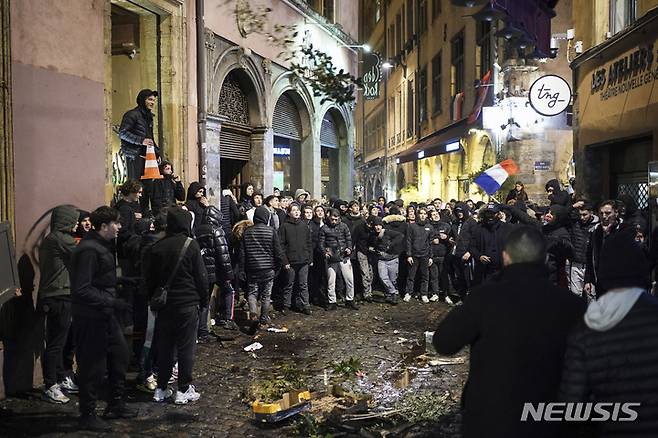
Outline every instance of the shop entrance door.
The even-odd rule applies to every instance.
[[[647,164],[650,160],[652,144],[652,139],[649,137],[630,142],[626,142],[622,144],[615,144],[610,147],[610,164],[611,172],[610,185],[611,183],[610,192],[611,196],[616,199],[623,195],[631,196],[634,200],[637,208],[643,210],[648,207],[649,195],[649,189],[647,169]]]

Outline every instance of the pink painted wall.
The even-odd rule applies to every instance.
[[[104,184],[106,175],[104,117],[104,46],[103,24],[104,0],[33,0],[11,2],[12,59],[13,79],[12,85],[14,132],[17,248],[19,253],[30,249],[31,243],[25,241],[28,231],[42,214],[58,204],[68,203],[91,210],[104,202]]]

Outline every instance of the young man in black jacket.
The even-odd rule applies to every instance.
[[[507,237],[515,226],[500,220],[499,213],[500,209],[499,205],[490,202],[481,214],[481,221],[474,231],[469,248],[469,251],[475,259],[475,273],[474,284],[479,285],[494,278],[502,270],[503,266],[502,251],[506,241]]]
[[[470,288],[471,278],[470,266],[472,263],[472,259],[469,249],[475,228],[478,226],[477,222],[471,217],[469,207],[464,203],[457,203],[453,211],[454,217],[452,224],[450,236],[454,244],[451,251],[449,264],[450,268],[450,276],[456,292],[461,300],[465,298]]]
[[[519,226],[508,237],[501,256],[505,266],[499,280],[474,289],[461,306],[455,307],[438,326],[432,342],[439,354],[451,355],[470,345],[469,376],[462,395],[462,434],[463,438],[486,437],[491,438],[566,437],[558,429],[560,422],[520,421],[525,403],[550,402],[556,399],[568,333],[583,315],[585,304],[568,291],[554,286],[549,280],[544,262],[546,258],[546,242],[537,227]]]
[[[192,376],[200,307],[208,306],[208,283],[206,270],[199,246],[191,237],[192,218],[189,212],[179,207],[173,207],[168,210],[166,237],[154,244],[145,258],[143,269],[146,283],[147,296],[152,297],[157,289],[164,286],[173,274],[173,278],[167,290],[167,295],[165,307],[158,310],[155,323],[155,336],[157,347],[157,361],[159,369],[154,401],[161,402],[173,395],[173,391],[167,387],[174,363],[174,351],[178,355],[178,386],[174,401],[178,405],[198,400],[200,396],[192,382]],[[177,263],[187,239],[191,239],[178,269],[174,272]]]
[[[75,393],[78,389],[73,380],[73,371],[64,367],[64,351],[71,335],[71,294],[69,274],[72,254],[76,247],[73,235],[78,221],[78,210],[71,206],[63,205],[54,208],[51,215],[50,233],[46,236],[39,248],[39,262],[40,278],[38,295],[37,308],[43,310],[45,323],[45,350],[42,357],[43,374],[45,386],[44,398],[52,403],[67,403],[70,399],[62,393],[62,389],[68,392]]]
[[[327,275],[326,260],[319,246],[319,241],[320,229],[325,226],[325,208],[319,205],[313,209],[312,219],[308,223],[311,234],[313,257],[313,263],[310,270],[310,282],[309,299],[312,304],[319,306],[324,305],[326,301],[327,291]]]
[[[159,213],[163,208],[176,206],[178,201],[185,201],[185,190],[182,184],[179,176],[174,173],[173,164],[168,161],[163,161],[159,166],[161,175],[163,175],[162,179],[153,180],[151,188],[152,192],[150,197],[151,209],[154,215]]]
[[[613,200],[607,200],[600,204],[599,209],[599,215],[600,223],[594,227],[589,242],[587,250],[587,261],[585,273],[585,291],[588,296],[596,294],[598,296],[596,289],[598,281],[600,253],[607,238],[623,229],[624,224],[623,219],[619,217],[617,203]]]
[[[204,209],[209,205],[209,201],[206,196],[206,188],[197,181],[190,183],[187,192],[185,207],[192,213],[194,217],[192,227],[193,236],[197,228],[201,223]]]
[[[158,92],[150,89],[143,89],[138,94],[136,99],[137,107],[126,112],[123,116],[119,131],[119,137],[121,141],[121,147],[127,162],[128,179],[138,180],[142,176],[144,169],[144,157],[146,153],[146,146],[154,146],[156,155],[159,155],[159,150],[155,141],[153,129],[153,120],[154,116],[153,111],[157,102]]]
[[[431,249],[431,242],[434,231],[432,225],[428,222],[427,211],[425,208],[419,208],[417,214],[417,219],[415,223],[409,225],[407,236],[407,246],[406,250],[407,258],[407,262],[410,266],[406,286],[404,300],[406,302],[410,301],[415,289],[415,278],[418,270],[420,277],[420,288],[421,298],[424,303],[428,303],[429,269],[433,263]]]
[[[284,255],[277,232],[270,225],[271,213],[267,207],[261,206],[254,210],[254,225],[245,229],[241,242],[240,261],[241,277],[247,281],[249,311],[252,320],[258,320],[261,327],[266,328],[271,322],[269,315],[270,299],[275,276],[281,267],[284,259]],[[259,301],[261,306],[259,318],[257,314]]]
[[[283,261],[285,281],[283,293],[283,309],[291,309],[294,300],[295,308],[307,315],[311,314],[309,301],[308,278],[309,265],[313,263],[311,233],[309,227],[301,218],[300,205],[294,202],[288,208],[288,216],[278,230],[280,240],[284,255]],[[296,282],[298,287],[293,299],[293,293]]]
[[[328,291],[328,310],[334,310],[337,308],[336,303],[336,281],[338,269],[342,273],[346,287],[346,307],[356,310],[358,310],[358,306],[354,302],[354,284],[352,268],[350,260],[352,249],[352,244],[351,237],[348,226],[340,221],[340,212],[336,209],[330,209],[328,217],[328,221],[320,230],[319,248],[327,261]]]
[[[582,201],[578,201],[573,206],[577,215],[576,218],[572,218],[572,223],[569,229],[573,248],[573,253],[570,262],[568,275],[569,279],[569,287],[571,292],[579,296],[583,296],[585,284],[585,271],[587,260],[587,249],[592,232],[598,223],[598,219],[593,212],[593,207],[589,203]],[[587,296],[588,300],[593,297]]]
[[[80,399],[80,426],[85,429],[105,432],[111,430],[109,424],[96,417],[95,409],[99,390],[105,376],[107,366],[110,386],[110,399],[103,415],[108,418],[128,418],[136,416],[137,412],[127,407],[123,400],[125,385],[125,377],[129,359],[129,350],[115,313],[128,310],[130,304],[116,296],[117,280],[114,247],[114,242],[121,227],[118,210],[104,206],[93,211],[90,218],[94,229],[87,234],[73,253],[71,264],[71,288],[73,323],[75,331],[76,354],[78,369],[78,380]]]
[[[384,228],[382,219],[378,216],[374,216],[368,219],[372,230],[369,236],[368,245],[369,252],[377,261],[377,269],[380,277],[386,289],[385,296],[387,302],[394,305],[398,304],[398,292],[397,287],[398,281],[399,259],[401,247],[405,237],[400,233]]]
[[[119,212],[121,225],[116,244],[119,262],[123,276],[133,276],[134,273],[130,266],[127,254],[124,254],[123,247],[135,234],[135,224],[142,219],[143,213],[142,207],[139,202],[143,195],[143,186],[139,181],[133,180],[128,180],[118,188],[122,198],[113,207]]]
[[[431,242],[432,256],[433,263],[430,267],[430,284],[432,291],[432,295],[429,300],[433,302],[443,300],[449,304],[453,303],[449,295],[448,257],[452,248],[452,244],[449,239],[451,228],[451,224],[441,221],[440,212],[434,209],[431,214],[430,223],[433,228],[433,233]]]
[[[230,330],[237,330],[237,325],[233,322],[234,300],[234,293],[232,282],[234,278],[228,244],[222,226],[222,213],[214,206],[210,205],[204,211],[201,224],[196,231],[196,240],[200,247],[208,277],[208,293],[210,297],[216,284],[219,291],[221,305],[216,308],[217,314],[217,325]],[[210,335],[207,323],[209,306],[201,306],[199,316],[200,320],[198,334],[199,342],[206,342],[210,340]]]

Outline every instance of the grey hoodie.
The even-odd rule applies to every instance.
[[[596,300],[590,303],[584,316],[585,324],[593,330],[601,332],[606,331],[611,329],[621,322],[635,304],[638,299],[646,290],[635,287],[631,287],[610,290]]]

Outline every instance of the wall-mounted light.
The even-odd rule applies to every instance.
[[[425,155],[425,152],[422,150],[417,153],[418,160],[419,159],[423,159]]]
[[[381,67],[385,69],[389,69],[393,67],[393,64],[391,63],[392,62],[386,61],[382,63]]]
[[[450,152],[459,150],[460,146],[460,144],[457,140],[457,142],[454,142],[446,144],[445,148],[446,152]]]
[[[371,49],[372,49],[370,45],[366,43],[367,44],[355,45],[349,45],[343,44],[339,45],[339,47],[354,48],[363,50],[363,52],[368,53],[370,53]]]

